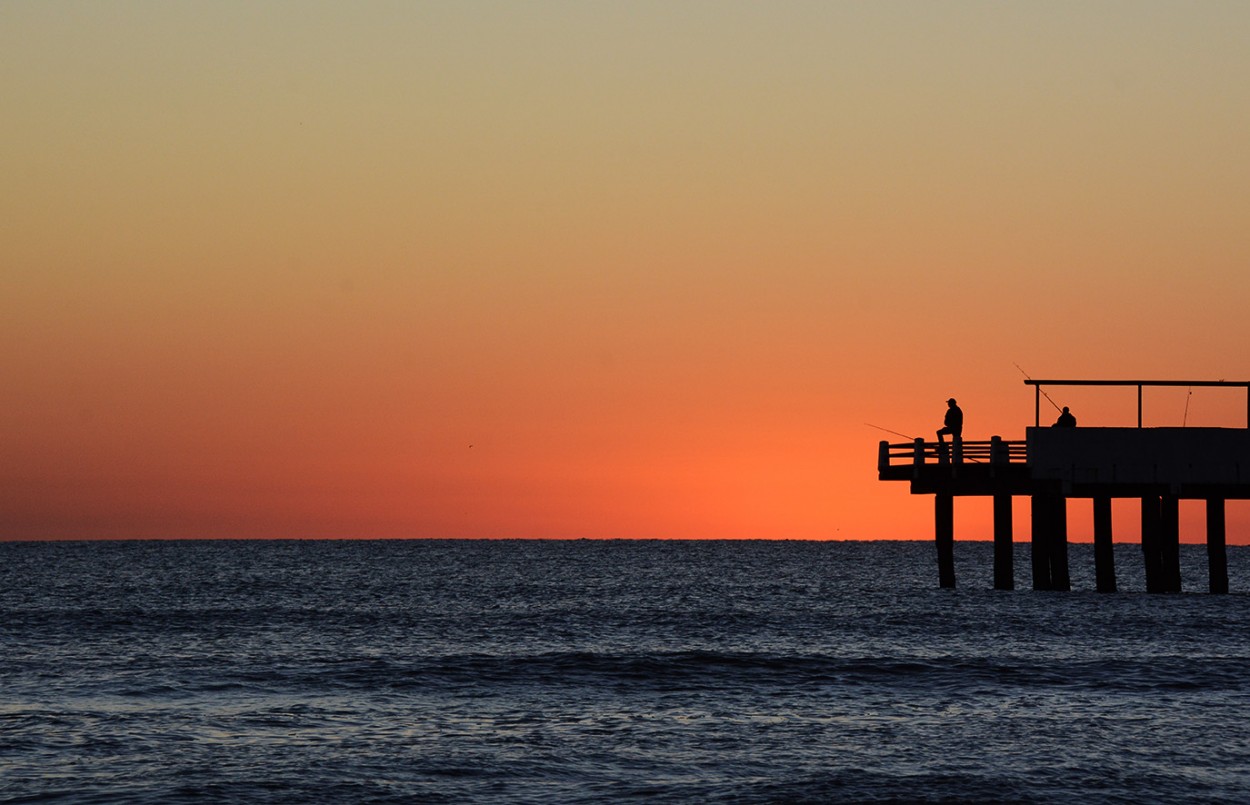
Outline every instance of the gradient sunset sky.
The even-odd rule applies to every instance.
[[[0,344],[0,538],[173,537],[404,537],[929,538],[932,500],[876,479],[877,426],[931,438],[951,395],[964,407],[968,438],[1022,438],[1034,401],[1015,363],[1035,377],[1250,380],[1250,4],[1235,2],[449,2],[56,2],[0,3]],[[1246,425],[1243,391],[1147,390],[1146,425]],[[1136,390],[1050,390],[1088,425],[1134,425]],[[957,501],[957,537],[989,537],[989,502]],[[1250,542],[1250,510],[1229,504],[1229,541]],[[1088,508],[1074,501],[1072,538],[1089,538]],[[1019,501],[1017,538],[1027,538],[1027,502]],[[1129,519],[1117,521],[1117,539],[1137,539]]]

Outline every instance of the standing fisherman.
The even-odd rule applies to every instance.
[[[962,440],[963,414],[953,397],[947,400],[948,408],[944,418],[944,427],[937,430],[937,436],[940,444],[944,444],[943,435],[951,434],[953,443],[960,444]]]

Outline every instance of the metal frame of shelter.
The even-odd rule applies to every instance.
[[[1035,379],[1025,379],[1024,384],[1035,386],[1035,426],[1040,426],[1040,402],[1043,386],[1104,386],[1137,387],[1137,427],[1142,429],[1142,388],[1148,386],[1169,387],[1224,387],[1245,388],[1247,393],[1247,428],[1250,428],[1250,381],[1170,380],[1159,381],[1145,380],[1069,380]]]

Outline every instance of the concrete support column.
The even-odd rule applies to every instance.
[[[955,577],[953,547],[954,532],[953,517],[953,498],[950,494],[938,493],[935,497],[935,538],[937,550],[939,573],[939,585],[943,588],[952,588],[956,586]]]
[[[1014,590],[1014,554],[1012,512],[1012,495],[995,495],[993,499],[994,555],[994,590]]]
[[[1143,555],[1147,592],[1152,593],[1164,592],[1166,588],[1163,578],[1161,550],[1160,549],[1162,524],[1159,496],[1146,495],[1141,498],[1141,544]]]
[[[1066,497],[1056,491],[1032,495],[1032,557],[1034,590],[1069,591],[1070,587],[1067,550]]]
[[[1049,534],[1051,529],[1049,522],[1051,513],[1046,503],[1046,496],[1041,494],[1031,496],[1031,557],[1033,588],[1036,591],[1052,590],[1050,571],[1051,567]]]
[[[1179,500],[1175,495],[1165,494],[1160,499],[1160,553],[1162,580],[1165,592],[1181,593],[1182,587],[1179,548]]]
[[[1051,509],[1050,522],[1050,563],[1051,589],[1058,591],[1069,591],[1071,587],[1069,573],[1067,534],[1067,498],[1062,495],[1049,496],[1048,505]]]
[[[1114,552],[1112,538],[1112,512],[1111,497],[1095,497],[1093,501],[1093,509],[1096,575],[1097,592],[1115,592],[1117,588],[1114,563]]]
[[[1226,594],[1228,590],[1227,560],[1225,536],[1225,501],[1221,497],[1206,500],[1207,549],[1209,566],[1209,592],[1217,594]]]

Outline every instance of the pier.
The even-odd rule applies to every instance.
[[[954,587],[954,498],[985,495],[993,499],[994,589],[1014,589],[1013,504],[1016,497],[1030,498],[1032,589],[1069,591],[1067,524],[1067,501],[1074,498],[1092,500],[1096,585],[1099,592],[1115,592],[1116,584],[1112,538],[1112,500],[1122,497],[1141,501],[1141,541],[1147,589],[1151,594],[1182,591],[1179,555],[1179,500],[1205,500],[1210,593],[1228,593],[1225,522],[1225,501],[1250,498],[1250,381],[1028,380],[1024,382],[1035,387],[1035,421],[1022,440],[1006,440],[994,435],[987,441],[932,442],[921,439],[903,443],[880,442],[878,458],[879,480],[909,482],[911,494],[934,495],[934,527],[940,587]],[[1247,390],[1247,425],[1243,428],[1181,427],[1142,427],[1142,388],[1152,386],[1235,387]],[[1043,386],[1135,386],[1137,390],[1137,427],[1042,427],[1040,401]]]

